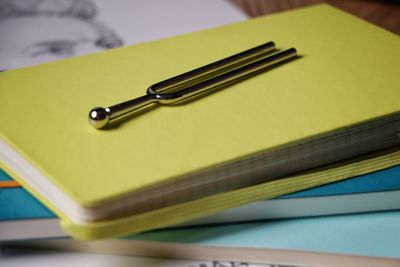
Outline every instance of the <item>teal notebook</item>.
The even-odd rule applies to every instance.
[[[185,229],[161,230],[131,236],[129,239],[172,243],[225,247],[269,248],[278,249],[289,249],[331,253],[350,254],[367,256],[396,258],[400,259],[400,212],[369,213],[353,215],[331,216],[300,219],[282,220],[254,223],[249,223],[215,226],[193,227]]]

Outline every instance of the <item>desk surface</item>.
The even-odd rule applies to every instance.
[[[250,16],[255,17],[282,11],[294,8],[311,5],[319,3],[327,3],[355,15],[392,32],[400,34],[400,1],[390,0],[385,1],[369,0],[303,0],[229,0],[238,6]]]

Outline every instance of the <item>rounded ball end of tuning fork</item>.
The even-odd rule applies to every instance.
[[[89,121],[92,126],[97,129],[103,128],[109,122],[110,118],[110,114],[109,110],[101,107],[96,107],[89,112]]]

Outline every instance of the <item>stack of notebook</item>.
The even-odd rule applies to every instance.
[[[400,210],[400,166],[393,167],[329,184],[267,200],[261,201],[230,209],[191,221],[183,223],[180,227],[207,225],[219,225],[225,223],[233,223],[307,217],[383,211]],[[0,241],[9,241],[63,237],[67,236],[59,226],[59,218],[25,190],[19,187],[3,189],[0,193],[0,230]],[[0,181],[12,181],[5,172],[0,172]]]
[[[400,67],[398,46],[400,42],[398,37],[328,6],[318,6],[257,19],[246,22],[95,54],[7,72],[0,74],[1,91],[0,166],[58,216],[66,233],[80,239],[97,239],[122,236],[132,233],[179,224],[252,202],[276,197],[357,176],[361,179],[372,176],[366,174],[396,166],[400,163],[400,104],[399,78],[394,71]],[[151,84],[272,40],[277,44],[277,51],[294,46],[300,55],[295,59],[189,103],[160,107],[103,130],[92,129],[87,120],[88,110],[99,105],[106,106],[141,96]]]

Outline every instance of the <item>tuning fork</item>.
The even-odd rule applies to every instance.
[[[156,104],[176,104],[202,95],[208,93],[213,89],[219,88],[223,86],[257,74],[267,68],[282,62],[296,57],[297,53],[296,49],[292,48],[270,55],[275,49],[274,41],[263,44],[198,68],[157,83],[150,86],[147,90],[145,95],[111,106],[105,108],[99,107],[92,109],[89,113],[89,121],[92,126],[97,129],[103,128],[114,121],[122,117],[142,110]]]

